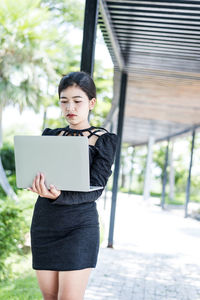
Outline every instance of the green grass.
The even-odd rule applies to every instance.
[[[6,300],[10,299],[15,300],[26,300],[30,299],[37,300],[41,300],[42,298],[38,285],[37,280],[35,275],[30,272],[28,272],[18,278],[0,283],[0,299],[2,300]]]
[[[30,252],[26,255],[22,256],[14,254],[7,259],[7,264],[9,264],[12,270],[12,274],[9,274],[9,279],[0,282],[0,299],[3,300],[11,299],[14,300],[26,300],[31,299],[38,300],[42,300],[42,296],[38,285],[35,273],[31,266],[31,254]]]
[[[166,204],[179,205],[183,205],[185,204],[185,200],[186,196],[185,193],[181,192],[175,194],[175,197],[173,201],[169,199],[168,193],[167,195],[166,193],[165,202]],[[130,191],[126,188],[120,188],[120,192],[133,194],[137,195],[141,195],[144,193],[140,190],[132,190]],[[199,195],[191,194],[190,197],[190,202],[200,203],[200,197]],[[160,198],[162,197],[161,193],[151,192],[151,197],[156,197]]]

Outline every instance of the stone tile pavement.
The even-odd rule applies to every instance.
[[[101,220],[105,227],[105,240],[100,250],[97,267],[92,272],[85,295],[85,300],[195,300],[200,300],[200,222],[189,218],[185,219],[183,216],[185,212],[163,211],[157,206],[152,204],[151,198],[148,203],[144,203],[141,197],[137,196],[129,196],[119,193],[117,201],[114,242],[114,249],[106,248],[109,221],[110,205],[110,198],[106,203],[106,209],[104,210],[104,201],[103,197],[98,200],[98,208]]]

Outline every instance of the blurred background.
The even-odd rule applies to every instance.
[[[16,184],[13,138],[17,134],[40,135],[45,127],[56,128],[68,125],[62,116],[58,103],[57,86],[62,75],[74,71],[80,70],[81,50],[82,46],[85,0],[5,0],[0,2],[0,152],[1,157],[0,166],[0,299],[42,299],[37,285],[35,276],[31,266],[29,231],[32,214],[36,196],[29,192],[17,189]],[[160,126],[161,133],[158,140],[152,145],[151,180],[150,194],[156,205],[163,205],[163,182],[164,184],[164,204],[171,209],[180,209],[184,211],[188,181],[188,174],[191,161],[191,149],[193,149],[193,160],[190,178],[190,197],[189,216],[200,220],[200,151],[200,133],[197,127],[195,131],[195,142],[192,134],[194,129],[184,131],[188,126],[179,128],[177,122],[172,129],[172,133],[180,132],[171,139],[167,139],[168,133]],[[145,125],[145,117],[142,123],[135,123],[134,127],[129,126],[127,113],[122,144],[118,191],[122,193],[144,195],[145,174],[148,152],[148,137],[145,132],[139,131],[138,126]],[[118,71],[106,44],[106,38],[102,34],[102,18],[98,20],[94,72],[93,77],[97,87],[97,103],[90,117],[90,123],[94,126],[100,126],[105,125],[116,99],[117,87],[112,83]],[[140,96],[143,92],[148,97],[148,84],[152,83],[144,78],[144,74],[140,73],[140,77],[129,79],[138,82],[136,90],[128,90],[129,98],[137,96],[141,100]],[[113,173],[110,178],[105,192],[102,197],[106,199],[106,191],[112,191]],[[163,81],[153,84],[152,89],[155,93],[158,86],[164,85]],[[106,238],[102,223],[101,234],[101,242]],[[193,92],[195,95],[196,80],[193,84]],[[181,97],[181,88],[175,96]],[[187,94],[192,86],[189,82]],[[113,131],[117,132],[115,121]],[[149,110],[148,106],[139,110]],[[198,104],[194,110],[199,110]],[[190,102],[189,95],[186,102]],[[195,119],[194,126],[198,123]],[[149,127],[153,133],[153,127]]]

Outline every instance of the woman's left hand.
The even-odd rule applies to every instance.
[[[56,199],[61,193],[61,191],[56,189],[53,185],[50,185],[50,189],[47,189],[46,184],[45,186],[45,181],[44,174],[40,173],[38,173],[36,177],[35,177],[31,188],[28,188],[28,190],[29,190],[36,193],[40,195],[40,197],[43,197],[51,199]]]

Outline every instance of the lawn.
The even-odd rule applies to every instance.
[[[39,290],[36,277],[35,277],[34,273],[30,272],[28,272],[24,274],[19,278],[7,281],[4,281],[4,282],[0,284],[0,299],[3,300],[11,299],[14,300],[26,300],[30,299],[39,300],[43,299]]]
[[[0,283],[0,300],[6,300],[10,299],[15,300],[29,300],[27,299],[41,300],[43,299],[40,291],[38,285],[36,277],[35,272],[31,267],[31,253],[23,256],[14,255],[8,259],[8,263],[11,264],[12,271],[11,278]]]

